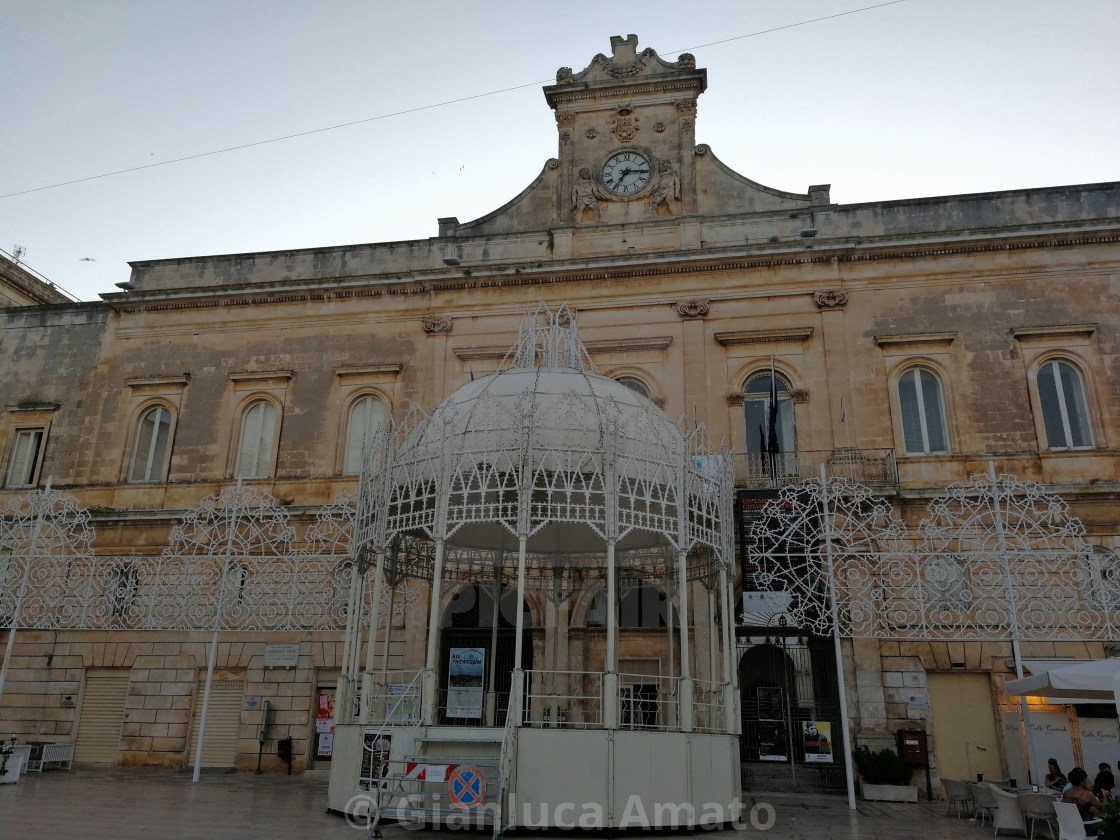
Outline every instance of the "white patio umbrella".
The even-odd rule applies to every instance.
[[[1120,715],[1120,657],[1098,660],[1090,660],[1051,667],[1041,673],[1019,679],[1008,681],[1005,685],[1005,693],[1010,696],[1040,696],[1058,700],[1067,699],[1071,702],[1095,701],[1116,703]]]

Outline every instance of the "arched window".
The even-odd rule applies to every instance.
[[[771,374],[767,373],[750,380],[744,392],[744,410],[747,451],[753,453],[776,451],[782,453],[794,453],[797,449],[793,402],[789,384],[780,376],[774,377],[777,402],[777,415],[775,419],[776,450],[771,446],[770,433]]]
[[[1093,444],[1089,421],[1088,407],[1082,378],[1077,369],[1067,362],[1058,360],[1051,360],[1042,365],[1037,372],[1036,380],[1045,429],[1047,444],[1051,449],[1091,448]]]
[[[171,415],[168,409],[162,406],[154,406],[143,413],[138,422],[128,480],[132,483],[157,482],[162,479],[167,457],[170,432]]]
[[[651,394],[649,388],[642,380],[635,376],[627,375],[616,377],[616,381],[646,398],[650,400]]]
[[[346,443],[343,468],[343,475],[359,475],[362,467],[364,445],[382,425],[385,417],[385,409],[383,401],[372,395],[364,395],[352,403],[347,421]]]
[[[933,372],[925,368],[910,368],[898,379],[898,392],[905,452],[917,454],[943,453],[948,451],[948,439],[941,383]]]
[[[273,467],[276,426],[276,409],[271,403],[261,400],[252,404],[245,413],[242,420],[237,462],[234,477],[252,479],[265,478],[270,475]]]
[[[661,590],[642,580],[623,577],[619,582],[618,626],[624,628],[645,628],[666,627],[671,612],[674,627],[679,627],[679,618],[675,607]],[[605,627],[607,623],[607,611],[606,589],[602,589],[593,596],[586,613],[585,624],[589,627]]]

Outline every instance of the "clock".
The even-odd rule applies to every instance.
[[[631,149],[617,151],[607,158],[601,169],[601,178],[603,185],[608,191],[621,196],[631,196],[643,191],[650,184],[652,167],[649,159],[643,154]]]

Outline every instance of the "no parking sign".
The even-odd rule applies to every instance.
[[[448,792],[451,803],[458,807],[465,808],[475,807],[482,804],[485,796],[486,786],[484,776],[479,768],[469,765],[461,765],[454,770],[448,780]]]

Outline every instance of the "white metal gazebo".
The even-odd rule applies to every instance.
[[[416,413],[401,428],[388,423],[369,447],[358,502],[351,597],[339,693],[336,719],[329,806],[334,810],[430,820],[479,819],[499,830],[516,825],[563,827],[687,826],[731,821],[740,790],[738,764],[738,710],[731,601],[732,477],[729,454],[714,451],[703,429],[673,423],[646,397],[596,372],[566,306],[553,313],[544,305],[522,319],[518,340],[496,374],[465,383],[430,414]],[[605,654],[586,649],[580,670],[570,670],[554,655],[527,669],[528,611],[516,608],[508,697],[495,694],[494,656],[479,671],[449,669],[440,656],[441,619],[454,590],[469,582],[491,593],[494,633],[504,584],[522,606],[528,596],[555,604],[596,590],[605,596]],[[621,584],[639,579],[663,583],[671,673],[658,676],[656,689],[637,699],[619,672],[619,604]],[[375,668],[380,617],[373,615],[361,665],[360,595],[366,573],[373,572],[373,609],[380,609],[383,591],[410,579],[429,583],[425,657],[409,672]],[[462,766],[477,772],[484,792],[476,799],[456,800]],[[480,701],[473,713],[456,710],[474,690]],[[697,639],[705,642],[707,662],[696,663]]]

